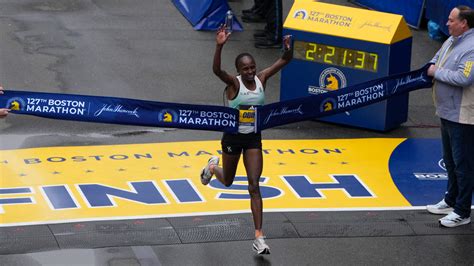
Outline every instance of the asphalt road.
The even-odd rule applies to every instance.
[[[0,0],[0,83],[6,88],[22,90],[111,96],[171,102],[222,105],[223,84],[212,73],[211,67],[215,41],[213,32],[194,31],[169,0]],[[58,265],[83,259],[99,265],[111,257],[117,259],[111,265],[133,265],[242,264],[268,265],[353,264],[459,264],[472,265],[472,228],[469,233],[442,231],[418,235],[350,234],[337,234],[326,237],[301,237],[273,239],[272,243],[275,253],[268,257],[248,256],[250,248],[247,236],[231,241],[136,247],[121,247],[135,244],[89,245],[97,250],[67,250],[21,255],[30,251],[21,246],[14,250],[5,245],[0,260],[7,265],[32,265],[41,258]],[[220,139],[221,133],[215,132],[100,124],[43,119],[31,116],[11,115],[0,122],[0,149],[84,145],[121,144]],[[398,128],[388,132],[379,132],[312,121],[296,123],[266,130],[263,134],[265,139],[312,139],[365,138],[439,138],[439,122],[435,115],[430,89],[410,93],[409,120]],[[246,51],[255,55],[258,67],[267,66],[279,57],[279,50],[258,50],[253,47],[253,30],[263,28],[263,24],[244,24],[245,31],[233,34],[223,53],[223,68],[233,70],[233,60],[237,54]],[[429,39],[426,30],[413,30],[412,69],[419,68],[429,61],[442,44]],[[267,103],[279,101],[279,74],[267,84]],[[235,0],[229,3],[237,11],[251,7],[252,0]],[[407,214],[416,217],[414,221],[426,220],[422,211]],[[293,1],[283,0],[286,15]],[[346,1],[329,0],[324,2],[352,5]],[[326,224],[341,223],[335,214],[334,221]],[[351,219],[355,222],[359,216],[353,215]],[[307,225],[312,223],[301,218]]]
[[[119,0],[52,0],[46,1],[2,0],[0,12],[0,82],[4,87],[22,90],[111,96],[171,102],[222,105],[223,84],[213,74],[211,69],[214,46],[214,33],[194,31],[169,0],[143,0],[139,1]],[[186,140],[212,140],[220,138],[220,133],[213,132],[98,124],[43,119],[27,116],[12,115],[0,123],[1,137],[0,148],[9,149],[46,146],[109,144],[160,142]],[[287,125],[264,131],[264,137],[271,139],[295,138],[300,139],[387,137],[410,137],[439,138],[438,120],[435,116],[429,88],[410,93],[409,120],[398,128],[389,132],[380,132],[310,121]],[[223,68],[233,71],[233,58],[240,52],[247,51],[255,55],[258,68],[270,65],[280,55],[278,50],[260,50],[253,47],[253,30],[263,28],[263,24],[252,24],[244,23],[245,31],[233,34],[223,53]],[[423,66],[441,45],[437,42],[430,40],[425,30],[413,30],[412,70]],[[268,82],[267,103],[279,101],[279,74]],[[237,11],[251,6],[251,1],[234,1],[229,4]],[[284,1],[285,17],[293,1]],[[327,1],[334,3],[352,5],[345,1]]]

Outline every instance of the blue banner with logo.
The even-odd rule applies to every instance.
[[[194,0],[173,0],[173,2],[176,7],[181,13],[191,24],[195,30],[217,30],[221,25],[225,23],[225,19],[226,13],[230,8],[226,0],[202,0],[198,1]],[[233,31],[242,31],[242,26],[234,15],[233,20]]]
[[[80,121],[134,125],[194,129],[233,132],[237,132],[239,112],[235,109],[227,107],[157,102],[123,98],[79,95],[6,90],[0,97],[0,106],[9,108],[15,113],[32,115],[49,118]]]
[[[227,107],[158,102],[123,98],[35,92],[6,90],[4,95],[0,96],[0,107],[5,107],[11,109],[15,113],[32,115],[49,118],[80,121],[134,125],[219,131],[234,133],[238,132],[239,122],[239,110]],[[406,93],[413,90],[432,87],[432,80],[426,73],[429,64],[424,67],[415,71],[394,75],[347,87],[342,90],[331,91],[321,94],[284,101],[258,107],[255,111],[256,123],[256,131],[260,131],[268,128],[300,121],[318,118],[355,109],[381,101],[393,96]]]
[[[289,100],[263,106],[257,109],[257,119],[258,131],[285,124],[327,116],[351,110],[381,101],[393,96],[403,94],[416,89],[432,87],[432,78],[427,76],[428,64],[422,68],[418,70],[410,72],[394,75],[347,87],[342,90],[331,91],[316,95]]]
[[[409,25],[416,28],[420,28],[420,25],[425,4],[425,0],[399,0],[395,1],[365,0],[352,0],[354,3],[379,11],[398,14],[403,15],[404,18]]]

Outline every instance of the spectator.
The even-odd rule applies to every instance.
[[[443,150],[443,158],[448,174],[447,191],[443,200],[436,204],[426,206],[429,212],[435,214],[448,214],[439,220],[441,225],[447,227],[457,227],[471,222],[470,217],[474,182],[474,74],[472,70],[474,62],[474,13],[472,9],[466,6],[459,6],[451,10],[447,24],[450,36],[430,62],[434,63],[428,70],[428,75],[434,78],[433,90],[437,116],[441,118],[441,131]]]

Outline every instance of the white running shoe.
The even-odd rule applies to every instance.
[[[208,161],[207,165],[203,168],[200,175],[201,177],[201,182],[203,185],[207,185],[210,181],[213,175],[210,170],[210,166],[212,165],[216,165],[216,167],[219,163],[219,157],[215,156],[212,156]]]
[[[258,254],[270,254],[270,249],[268,245],[266,244],[263,236],[260,236],[255,239],[253,243],[253,248],[257,253]]]
[[[448,205],[446,203],[444,199],[438,203],[434,205],[427,205],[427,211],[433,214],[447,214],[451,213],[454,209]]]
[[[471,221],[470,217],[464,218],[454,212],[451,212],[451,213],[440,219],[439,218],[439,223],[443,226],[452,228],[453,227],[461,226],[462,225],[469,224]]]

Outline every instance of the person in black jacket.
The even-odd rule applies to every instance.
[[[271,48],[277,49],[281,48],[282,36],[283,19],[282,8],[282,0],[255,0],[252,8],[246,10],[242,10],[243,14],[242,18],[243,22],[252,23],[265,22],[266,24],[264,30],[253,34],[256,40],[255,45],[256,48],[266,49]]]

